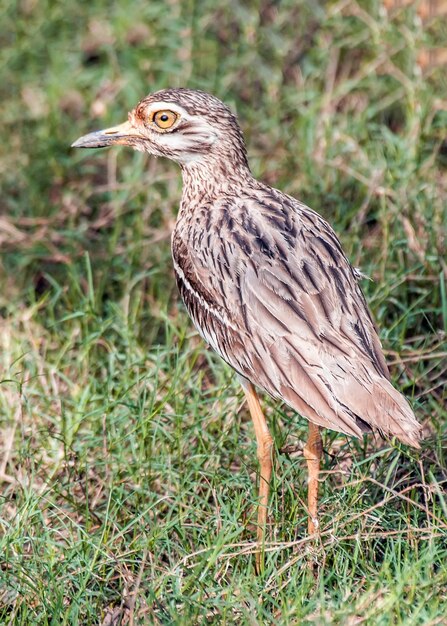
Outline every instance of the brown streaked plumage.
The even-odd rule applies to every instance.
[[[188,312],[202,337],[240,375],[255,427],[261,471],[258,539],[262,542],[272,464],[272,441],[253,384],[296,410],[310,422],[310,436],[304,452],[309,467],[309,532],[317,529],[316,510],[319,464],[322,448],[319,427],[323,426],[356,437],[373,429],[418,448],[421,428],[405,398],[392,386],[379,339],[358,282],[360,275],[349,263],[333,230],[322,217],[297,200],[256,180],[250,172],[243,137],[235,117],[227,107],[215,97],[202,92],[184,89],[168,89],[151,94],[140,102],[123,125],[81,137],[74,147],[98,147],[120,144],[172,159],[180,164],[183,176],[183,195],[176,225],[172,237],[172,251],[177,284]],[[262,566],[259,554],[256,565]]]

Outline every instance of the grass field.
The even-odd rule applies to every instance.
[[[35,625],[201,624],[428,625],[445,624],[447,609],[446,387],[447,375],[447,207],[447,80],[444,67],[421,63],[424,51],[444,45],[447,33],[445,20],[420,21],[413,6],[386,14],[379,2],[230,1],[217,6],[212,0],[92,2],[6,1],[0,60],[3,139],[0,143],[2,186],[0,217],[0,624]],[[176,293],[170,257],[170,237],[181,192],[181,175],[174,164],[125,150],[73,151],[69,144],[88,131],[124,121],[127,112],[145,93],[168,86],[188,86],[214,92],[239,113],[255,175],[308,203],[334,225],[352,262],[373,279],[362,284],[378,325],[394,382],[411,400],[426,437],[420,452],[372,436],[359,442],[326,430],[320,513],[321,539],[316,543],[306,538],[306,474],[301,449],[308,428],[303,418],[265,398],[266,411],[277,443],[277,465],[273,481],[264,575],[253,576],[257,463],[252,425],[234,374],[199,340]]]

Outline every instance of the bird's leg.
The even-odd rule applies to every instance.
[[[317,508],[318,498],[318,484],[320,465],[320,461],[322,453],[322,441],[319,426],[309,422],[309,436],[303,452],[307,462],[308,470],[308,512],[309,516],[308,523],[308,531],[311,535],[315,533],[318,528]]]
[[[260,465],[260,480],[259,489],[257,540],[260,548],[256,553],[256,569],[257,573],[262,572],[264,564],[263,562],[262,547],[264,543],[269,491],[271,477],[273,464],[273,439],[270,433],[264,416],[262,411],[258,397],[253,385],[246,380],[241,380],[254,426],[257,443],[257,453]]]

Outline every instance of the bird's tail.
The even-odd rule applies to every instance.
[[[419,442],[422,436],[422,427],[417,421],[413,411],[404,396],[393,387],[391,383],[386,379],[381,377],[375,380],[373,384],[372,395],[376,409],[376,414],[375,425],[380,431],[389,436],[395,436],[404,443],[412,446],[416,448],[420,448]]]

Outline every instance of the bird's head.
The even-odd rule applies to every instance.
[[[235,165],[242,165],[248,167],[244,140],[236,118],[227,106],[215,97],[201,91],[185,89],[167,89],[151,94],[139,102],[137,106],[129,113],[127,121],[119,125],[83,136],[74,142],[71,146],[82,148],[96,148],[114,145],[127,145],[154,155],[167,157],[185,166],[194,163],[212,163],[218,160],[233,161]]]

